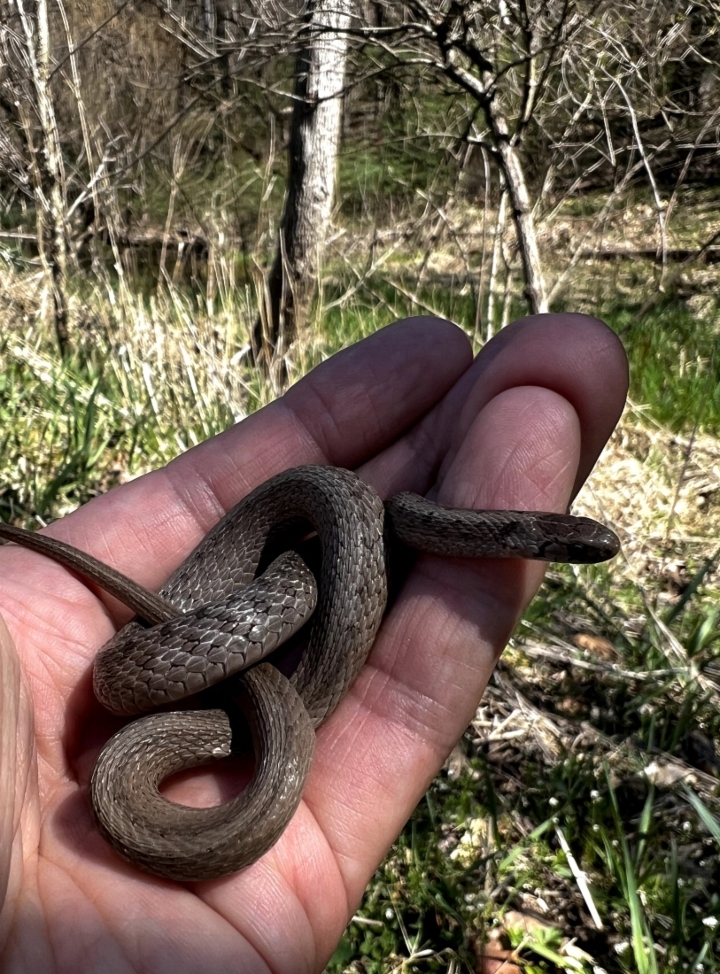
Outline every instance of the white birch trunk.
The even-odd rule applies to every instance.
[[[310,5],[306,30],[307,43],[299,54],[296,67],[295,102],[290,139],[288,184],[282,221],[280,246],[269,279],[269,320],[255,332],[260,352],[282,354],[306,325],[317,284],[333,207],[342,115],[342,100],[347,50],[347,37],[341,32],[349,26],[352,4],[347,0],[318,0]]]

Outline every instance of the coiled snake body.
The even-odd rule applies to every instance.
[[[255,772],[247,788],[232,801],[210,808],[189,808],[167,800],[158,791],[161,781],[174,772],[229,756],[233,743],[233,715],[223,709],[178,710],[141,717],[118,732],[101,752],[91,778],[91,802],[100,830],[121,855],[150,872],[178,880],[210,879],[241,869],[266,852],[282,833],[299,803],[314,750],[314,729],[332,712],[364,664],[378,630],[387,601],[386,558],[391,540],[445,556],[510,557],[591,563],[612,557],[620,546],[613,532],[591,519],[532,512],[446,510],[414,494],[399,494],[386,504],[353,473],[336,467],[292,468],[261,485],[230,511],[187,558],[156,596],[91,557],[66,544],[1,524],[0,537],[34,548],[84,574],[134,609],[143,620],[129,623],[99,651],[94,668],[94,689],[102,704],[117,714],[136,714],[184,698],[231,676],[231,695],[248,721],[255,752]],[[307,647],[289,679],[268,663],[253,665],[295,633],[311,615]],[[317,579],[294,549],[309,532],[316,532],[321,553]]]

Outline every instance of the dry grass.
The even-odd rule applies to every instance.
[[[576,508],[591,515],[607,518],[622,534],[625,559],[629,569],[641,572],[642,559],[650,550],[683,548],[700,556],[710,555],[720,538],[720,440],[704,434],[678,435],[654,421],[649,411],[630,402],[620,423],[583,491]]]

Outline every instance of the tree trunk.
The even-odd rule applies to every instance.
[[[33,17],[26,11],[23,0],[15,0],[22,24],[30,73],[35,95],[40,145],[35,147],[29,117],[25,117],[26,138],[33,160],[32,170],[35,192],[39,252],[47,277],[53,304],[53,319],[59,350],[65,356],[70,349],[66,292],[67,258],[67,241],[65,219],[66,208],[64,168],[50,85],[51,66],[49,26],[47,0],[37,0]]]
[[[532,314],[548,312],[547,292],[535,227],[530,196],[521,157],[509,134],[507,121],[499,110],[495,98],[487,102],[486,116],[493,132],[494,141],[510,201],[513,220],[515,225],[525,280],[525,293]]]
[[[480,78],[461,64],[458,53],[449,46],[444,33],[439,42],[444,55],[443,71],[473,96],[481,106],[491,133],[495,157],[501,169],[510,202],[512,216],[516,231],[525,280],[525,292],[531,313],[542,313],[548,310],[547,294],[532,210],[530,194],[519,149],[522,126],[515,137],[511,136],[509,123],[500,103],[498,92],[492,92],[497,79],[479,47],[472,50],[474,62],[482,68]],[[533,101],[528,98],[528,112]]]
[[[498,277],[503,244],[503,238],[505,230],[506,207],[508,192],[503,183],[501,192],[494,232],[492,255],[488,291],[487,320],[485,341],[489,342],[495,333],[495,324],[496,306],[499,293]]]
[[[279,248],[269,277],[267,307],[254,329],[256,359],[268,365],[273,354],[281,356],[306,325],[316,289],[332,212],[342,115],[342,99],[348,39],[341,32],[349,26],[352,5],[349,0],[316,0],[309,5],[303,48],[299,52],[296,67],[294,108],[290,135],[288,184],[280,230]]]

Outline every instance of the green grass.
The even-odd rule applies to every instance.
[[[631,394],[636,402],[650,405],[652,415],[660,422],[677,431],[697,427],[715,435],[720,433],[720,301],[709,301],[703,315],[698,315],[677,295],[669,295],[648,312],[642,314],[642,303],[625,303],[621,306],[608,306],[604,314],[605,319],[623,340],[629,356],[631,367]]]
[[[37,332],[16,334],[10,326],[0,347],[0,421],[2,454],[1,501],[4,517],[25,523],[49,520],[65,513],[126,477],[166,462],[193,445],[227,428],[267,399],[270,392],[259,383],[244,382],[233,360],[243,347],[243,337],[237,326],[243,310],[239,304],[228,315],[216,314],[211,326],[200,318],[196,309],[181,299],[156,301],[125,296],[123,305],[102,305],[95,291],[92,303],[84,303],[88,332],[80,337],[76,356],[63,362]],[[132,319],[132,335],[128,333],[127,321]]]

